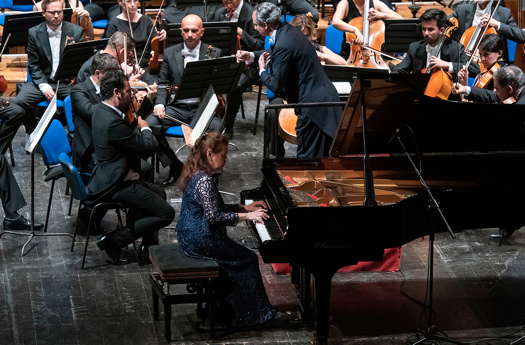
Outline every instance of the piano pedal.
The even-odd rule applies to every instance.
[[[498,239],[499,241],[499,245],[501,246],[504,239],[510,238],[513,234],[514,232],[520,228],[519,226],[516,226],[512,227],[500,227],[498,233],[492,234],[490,236],[491,239]]]

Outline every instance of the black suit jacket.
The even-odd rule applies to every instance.
[[[493,18],[501,23],[498,33],[504,37],[521,43],[525,43],[525,32],[519,28],[512,16],[510,9],[507,8],[500,5],[496,10]],[[454,36],[458,41],[466,29],[472,26],[476,9],[476,3],[472,2],[462,2],[454,6],[452,15],[458,19],[459,23],[459,27]]]
[[[88,186],[88,192],[91,199],[96,199],[107,193],[117,190],[119,186],[131,168],[136,172],[140,172],[140,156],[145,156],[146,154],[155,150],[158,144],[150,129],[141,131],[135,125],[131,125],[124,119],[113,109],[103,103],[101,103],[95,106],[92,122],[92,135],[97,163]]]
[[[392,72],[398,72],[402,71],[410,73],[419,73],[422,69],[426,67],[427,59],[426,44],[424,40],[419,40],[421,41],[412,42],[409,47],[408,51],[403,61],[396,65],[392,66]],[[462,45],[453,40],[446,40],[443,44],[440,55],[442,60],[453,63],[453,67],[454,73],[457,73],[460,69],[468,60]],[[469,67],[469,73],[476,75],[479,71],[479,66],[472,63]]]
[[[492,90],[473,87],[470,93],[466,98],[467,99],[475,102],[482,103],[501,103],[499,99],[496,94],[496,92]],[[525,104],[525,91],[522,91],[519,96],[515,104]]]
[[[296,28],[288,24],[284,24],[277,30],[275,42],[270,52],[271,60],[266,70],[261,73],[261,81],[268,88],[283,96],[289,103],[322,102],[339,102],[339,96],[335,88],[324,71],[314,48],[303,33]],[[328,136],[335,137],[342,110],[338,107],[300,108],[296,114],[306,116]],[[256,62],[262,51],[258,51],[256,55]]]
[[[52,54],[47,31],[47,25],[45,21],[29,29],[28,34],[28,39],[27,50],[29,70],[33,83],[37,85],[50,82],[50,77],[52,70]],[[83,30],[80,26],[64,21],[62,24],[62,30],[60,46],[60,55],[61,57],[65,46],[67,37],[71,37],[76,42],[82,41]]]
[[[166,49],[164,53],[164,59],[161,65],[158,82],[161,85],[165,84],[180,86],[182,79],[184,68],[184,59],[181,54],[183,47],[183,43],[179,43]],[[220,49],[212,47],[209,55],[208,48],[209,46],[202,41],[199,53],[199,60],[202,60],[220,57],[221,53]],[[169,95],[166,89],[159,89],[156,98],[155,104],[167,105],[169,100]]]
[[[96,89],[89,77],[88,79],[74,86],[71,91],[71,96],[73,112],[73,118],[75,125],[75,133],[72,144],[73,163],[83,170],[86,170],[90,155],[93,150],[92,142],[91,127],[92,117],[95,110],[95,106],[101,102],[101,98],[99,94],[96,93]]]
[[[253,8],[247,1],[244,1],[239,16],[237,23],[237,26],[243,30],[243,33],[241,37],[241,49],[249,51],[255,51],[259,50],[264,49],[264,38],[256,31],[254,27],[252,18]],[[217,21],[229,21],[225,7],[216,13],[218,17],[214,19]]]

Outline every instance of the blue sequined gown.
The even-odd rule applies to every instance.
[[[217,261],[227,279],[228,287],[223,296],[225,301],[231,308],[233,312],[233,325],[238,326],[248,326],[260,324],[274,317],[275,311],[269,303],[262,280],[259,268],[257,255],[252,251],[229,238],[226,231],[226,226],[235,226],[238,220],[239,205],[224,205],[215,181],[211,176],[202,171],[198,171],[190,177],[183,194],[181,213],[176,228],[178,241],[188,256],[210,258]]]

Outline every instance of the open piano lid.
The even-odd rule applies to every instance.
[[[415,150],[416,144],[421,152],[436,154],[454,154],[509,151],[523,151],[525,144],[525,106],[519,105],[489,104],[481,104],[465,102],[447,101],[427,97],[422,94],[430,76],[425,74],[407,74],[368,72],[363,68],[354,70],[354,80],[351,93],[342,114],[337,134],[331,148],[330,157],[341,157],[346,155],[363,154],[363,142],[361,112],[363,101],[366,108],[368,149],[370,154],[401,153],[401,148],[394,136],[397,131],[411,153]]]

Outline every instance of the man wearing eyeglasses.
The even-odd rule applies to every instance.
[[[184,69],[188,62],[216,58],[221,55],[221,51],[201,41],[205,29],[199,15],[188,15],[181,21],[181,33],[183,42],[165,49],[164,60],[161,65],[159,76],[159,85],[180,86]],[[197,108],[199,103],[199,99],[186,99],[180,100],[175,103],[170,102],[170,96],[165,88],[159,88],[153,113],[146,120],[150,126],[158,128],[160,126],[167,127],[181,124],[173,120],[173,118],[192,127],[195,117]],[[182,169],[182,164],[168,144],[163,134],[156,137],[159,142],[159,149],[158,156],[161,163],[170,166],[170,172],[168,178],[162,182],[162,185],[170,185],[176,181]],[[219,120],[214,118],[208,128],[213,131],[219,131],[222,126]]]
[[[25,126],[28,133],[32,131],[36,124],[36,120],[32,112],[33,106],[43,100],[51,100],[58,91],[58,98],[63,98],[70,94],[70,84],[62,81],[57,91],[55,76],[65,45],[69,43],[78,42],[82,40],[83,30],[80,26],[63,21],[64,0],[44,0],[42,3],[42,9],[45,20],[44,22],[29,29],[28,36],[27,50],[30,82],[25,83],[18,94],[12,102],[21,106],[26,112]]]

